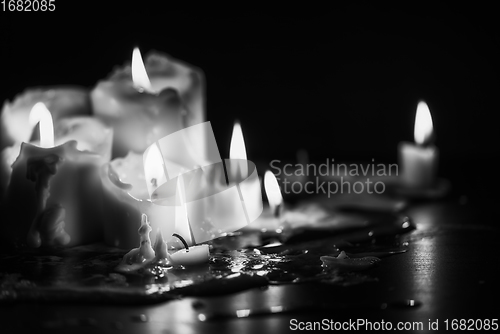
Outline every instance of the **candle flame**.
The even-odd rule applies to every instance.
[[[139,48],[135,47],[133,51],[132,58],[131,70],[132,74],[132,79],[135,87],[142,91],[147,91],[152,92],[152,86],[148,76],[146,70]]]
[[[230,150],[230,159],[241,159],[246,160],[247,158],[246,150],[243,135],[241,126],[239,122],[235,122],[233,129],[232,137],[231,141]]]
[[[418,103],[415,120],[414,134],[415,142],[420,145],[427,143],[431,138],[433,131],[433,124],[432,119],[429,108],[425,102],[422,101]]]
[[[157,145],[151,145],[145,153],[143,162],[146,181],[150,197],[156,189],[162,184],[167,181],[164,168],[163,158],[161,153]]]
[[[264,186],[267,197],[272,211],[274,211],[276,207],[282,204],[283,200],[282,194],[277,180],[275,176],[272,172],[268,170],[264,176]]]
[[[245,145],[241,126],[239,122],[235,122],[232,135],[230,147],[230,151],[229,155],[230,159],[234,159],[247,160],[246,148]],[[239,172],[243,177],[247,177],[247,165],[244,163],[233,163],[231,166],[231,172],[234,178]]]
[[[44,148],[50,148],[54,146],[54,130],[52,116],[50,112],[47,108],[44,103],[38,101],[32,108],[29,117],[29,122],[32,127],[36,126],[37,123],[39,123],[40,139],[40,146]]]

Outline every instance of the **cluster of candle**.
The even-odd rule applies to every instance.
[[[3,221],[3,238],[33,247],[46,246],[73,246],[103,239],[110,245],[129,249],[139,244],[137,230],[145,230],[145,217],[153,237],[175,235],[180,236],[188,248],[181,250],[170,257],[172,263],[195,263],[208,260],[206,256],[200,257],[197,244],[227,234],[247,225],[258,217],[262,211],[261,189],[255,165],[247,160],[243,135],[239,123],[235,124],[229,160],[223,161],[220,157],[210,123],[205,121],[204,102],[204,82],[202,72],[164,55],[153,53],[143,62],[139,50],[134,49],[131,65],[118,69],[107,79],[99,82],[90,93],[85,94],[85,90],[57,89],[28,91],[12,103],[5,103],[2,113],[2,127],[10,130],[2,132],[1,191],[2,215],[9,218]],[[75,97],[77,108],[61,95]]]
[[[153,142],[176,131],[205,120],[204,105],[204,79],[201,71],[167,56],[154,52],[147,56],[144,65],[138,49],[134,49],[132,65],[115,70],[108,79],[100,81],[91,92],[79,87],[59,87],[31,89],[18,96],[12,103],[6,102],[3,107],[1,117],[0,197],[2,206],[2,238],[34,246],[47,245],[77,245],[102,239],[103,227],[112,223],[104,219],[109,209],[103,206],[106,197],[113,196],[102,182],[103,166],[117,165],[128,157],[136,157],[142,163],[142,153]],[[203,133],[193,133],[190,141],[203,159]],[[115,182],[114,175],[110,170],[108,179]],[[140,214],[136,223],[136,232],[140,225]],[[136,165],[126,167],[132,172]]]
[[[256,168],[247,158],[241,127],[237,122],[234,127],[229,160],[221,160],[210,124],[205,122],[204,99],[204,79],[201,71],[165,55],[151,53],[144,63],[137,47],[133,52],[131,65],[118,69],[108,78],[99,82],[91,92],[78,88],[53,88],[28,91],[13,102],[4,104],[1,117],[0,192],[2,207],[2,235],[13,241],[25,242],[32,247],[61,245],[70,246],[92,242],[103,238],[109,245],[130,249],[138,244],[137,231],[141,229],[156,240],[161,236],[181,235],[187,248],[171,258],[188,259],[186,263],[207,261],[205,256],[190,259],[187,255],[192,245],[214,239],[241,228],[256,220],[262,212],[261,188]],[[402,143],[400,147],[401,180],[404,186],[419,188],[433,187],[435,180],[438,150],[429,143],[432,136],[432,120],[426,104],[422,102],[418,104],[415,128],[415,138],[417,145]],[[264,184],[270,205],[272,228],[282,230],[285,223],[283,199],[276,179],[271,172],[266,172]]]

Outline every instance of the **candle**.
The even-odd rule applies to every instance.
[[[159,205],[180,206],[174,200],[176,194],[181,194],[186,207],[187,219],[184,225],[182,236],[192,238],[188,242],[195,244],[204,242],[233,232],[247,225],[256,219],[262,213],[262,203],[259,180],[255,165],[251,162],[246,160],[246,155],[238,155],[243,159],[232,159],[225,160],[225,168],[219,153],[209,121],[187,128],[165,137],[149,147],[144,154],[145,158],[151,155],[163,157],[162,167],[156,170],[160,175],[151,174],[146,177],[147,183],[154,179],[154,187],[150,187],[152,200]],[[194,159],[198,156],[195,151],[189,149],[188,140],[190,131],[199,131],[199,127],[206,135],[207,140],[206,145],[209,160]],[[231,152],[236,152],[240,149],[244,151],[244,143],[241,137],[232,141],[238,143],[236,148],[232,147]],[[176,229],[181,229],[178,223]],[[225,170],[229,171],[227,177]],[[151,153],[159,150],[159,153]]]
[[[151,247],[150,233],[152,229],[149,223],[147,214],[142,214],[141,219],[141,224],[137,231],[139,235],[140,239],[138,248],[134,248],[126,254],[124,256],[121,262],[117,267],[117,271],[124,272],[129,272],[137,270],[143,267],[155,259],[155,250]]]
[[[113,131],[98,120],[89,116],[74,116],[60,119],[55,125],[54,132],[55,147],[73,139],[77,141],[77,149],[81,151],[89,151],[95,153],[101,157],[102,164],[110,160]],[[4,148],[1,153],[0,158],[0,201],[3,201],[12,170],[12,165],[19,155],[21,147],[21,143],[15,143],[14,145]],[[33,145],[40,146],[40,140],[30,142]]]
[[[85,89],[77,87],[45,87],[39,88],[29,89],[19,95],[11,102],[5,101],[2,109],[0,121],[0,149],[16,144],[20,146],[20,142],[29,142],[32,136],[34,125],[30,125],[29,120],[29,115],[31,110],[36,103],[41,102],[45,104],[49,109],[55,122],[64,117],[78,115],[90,115],[90,102],[88,93]]]
[[[167,135],[189,126],[203,122],[205,118],[204,105],[204,79],[201,71],[168,56],[155,52],[148,55],[144,64],[138,48],[135,48],[132,57],[132,65],[117,70],[107,79],[99,82],[90,94],[95,115],[113,127],[115,131],[113,150],[113,157],[123,157],[131,150],[138,153],[143,153],[147,147],[157,140]],[[204,133],[194,133],[190,143],[203,153]]]
[[[264,184],[265,190],[269,203],[271,211],[274,217],[280,220],[282,216],[282,212],[284,211],[284,204],[282,194],[276,178],[274,174],[270,171],[266,171],[264,179]]]
[[[269,209],[264,211],[260,218],[250,226],[253,229],[260,229],[262,232],[273,231],[277,233],[282,233],[284,228],[285,220],[285,214],[283,197],[276,177],[269,169],[264,175],[264,187],[269,205]]]
[[[141,213],[146,213],[150,218],[152,225],[154,238],[159,227],[165,237],[173,233],[176,220],[187,219],[184,211],[188,211],[191,224],[208,224],[205,212],[205,197],[212,195],[210,185],[213,181],[216,168],[212,167],[213,162],[217,167],[217,161],[221,161],[214,135],[209,122],[194,125],[166,136],[148,147],[142,156],[132,151],[124,158],[115,159],[101,168],[101,178],[104,189],[106,210],[105,231],[105,240],[109,245],[125,248],[130,248],[136,245],[138,224]],[[194,133],[206,133],[207,159],[202,159],[204,150],[191,144],[190,139]],[[194,240],[190,239],[189,226],[186,221],[186,225],[178,223],[175,229],[186,238],[189,244],[193,244]],[[186,192],[184,206],[179,205],[178,183],[183,183],[186,179],[188,183],[180,188]],[[183,175],[183,179],[178,179],[179,175]]]
[[[262,198],[259,178],[255,167],[251,161],[247,160],[246,147],[241,126],[239,122],[235,122],[231,139],[229,160],[226,160],[226,165],[228,172],[228,176],[229,186],[235,186],[239,193],[239,198],[243,203],[243,207],[246,212],[248,223],[252,222],[259,217],[262,212]]]
[[[154,247],[151,244],[150,233],[152,230],[147,214],[141,214],[141,224],[138,230],[139,238],[139,248],[134,248],[125,255],[120,263],[115,270],[122,272],[130,272],[142,270],[143,273],[148,274],[152,273],[151,269],[155,266],[161,266],[166,267],[170,265],[194,266],[206,263],[209,259],[209,250],[208,245],[203,245],[188,247],[183,238],[177,235],[185,245],[186,249],[169,254],[167,250],[167,245],[163,238],[160,228],[156,234]]]
[[[224,169],[210,123],[206,122],[189,127],[166,136],[148,147],[141,158],[137,153],[131,152],[124,158],[118,158],[103,166],[101,170],[101,177],[104,189],[106,213],[108,217],[105,221],[105,239],[108,244],[125,248],[134,246],[137,242],[137,223],[141,214],[145,213],[150,217],[154,234],[159,227],[162,234],[167,236],[175,232],[183,237],[188,245],[200,243],[225,235],[247,225],[258,217],[262,210],[259,181],[255,165],[248,161],[244,160],[247,171],[247,175],[238,174],[240,178],[227,185]],[[206,145],[209,159],[201,159],[189,140],[191,132],[205,132],[207,140]],[[234,161],[227,159],[226,165]],[[144,168],[140,170],[142,161]]]
[[[416,145],[404,142],[399,145],[399,152],[400,166],[402,170],[401,175],[401,180],[405,186],[416,188],[428,188],[434,186],[436,179],[436,175],[438,160],[438,150],[434,145],[430,145],[433,134],[433,127],[432,120],[429,108],[425,102],[419,102],[416,113],[414,133]]]
[[[181,241],[185,248],[171,254],[166,253],[167,258],[170,264],[174,265],[193,266],[207,263],[209,259],[209,248],[207,244],[191,246],[194,242],[189,224],[189,217],[186,202],[186,187],[183,174],[182,174],[177,177],[176,198],[176,207],[177,209],[175,219],[175,233],[172,235],[176,237]],[[162,235],[160,232],[160,238],[157,237],[155,249],[162,249],[157,245],[162,242],[163,242]],[[197,210],[204,212],[203,207],[198,207]],[[160,251],[157,255],[165,253],[164,252]]]
[[[83,143],[89,150],[82,151],[78,150],[79,142],[71,139],[71,130],[63,138],[70,140],[54,147],[54,137],[50,113],[41,102],[33,107],[30,118],[33,122],[40,121],[40,146],[28,143],[21,143],[19,155],[12,165],[9,183],[7,189],[3,214],[6,219],[2,219],[3,237],[13,241],[22,243],[26,242],[31,246],[37,247],[41,245],[67,245],[71,246],[90,242],[100,239],[102,235],[101,216],[102,194],[99,176],[99,168],[107,157],[103,150],[108,149],[107,158],[111,144],[111,130],[104,131],[102,140],[96,148],[95,143]],[[100,153],[94,152],[94,148],[102,149]]]

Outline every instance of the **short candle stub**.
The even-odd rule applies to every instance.
[[[175,237],[176,237],[182,242],[186,249],[186,252],[189,252],[189,247],[187,243],[184,238],[180,235],[176,233],[175,233],[171,235]]]

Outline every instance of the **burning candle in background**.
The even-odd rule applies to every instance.
[[[244,203],[243,207],[245,208],[248,221],[251,222],[258,218],[262,211],[262,196],[259,178],[255,169],[252,170],[251,162],[247,158],[246,147],[241,126],[239,122],[235,122],[230,145],[230,159],[226,161],[226,166],[228,173],[228,177],[229,185],[237,185],[240,198]]]
[[[12,167],[5,199],[3,226],[3,236],[12,241],[24,243],[28,235],[34,236],[33,230],[37,230],[39,236],[27,240],[32,246],[51,245],[56,240],[60,240],[61,233],[66,233],[70,239],[65,238],[63,244],[76,245],[98,240],[102,237],[102,191],[99,178],[99,169],[105,158],[99,154],[92,151],[92,145],[86,144],[90,151],[81,151],[77,149],[78,141],[70,140],[54,148],[54,132],[50,113],[41,102],[33,107],[30,119],[35,122],[40,121],[40,146],[22,142],[19,154]],[[111,138],[108,134],[103,140],[108,140],[108,151],[111,147]],[[38,219],[40,225],[33,228],[32,224]],[[103,143],[101,147],[107,147]]]
[[[258,220],[249,227],[252,229],[258,229],[264,232],[271,232],[282,233],[284,228],[285,220],[284,201],[276,176],[269,170],[264,173],[264,188],[269,205],[269,209],[265,210]]]
[[[123,157],[131,150],[138,153],[143,153],[147,147],[157,140],[167,135],[189,126],[203,122],[205,118],[204,103],[204,79],[201,71],[165,55],[154,52],[147,56],[145,65],[137,47],[133,53],[131,65],[117,70],[106,80],[100,81],[90,94],[95,115],[113,127],[115,131],[113,150],[113,157]],[[204,152],[205,133],[200,133],[193,134],[191,140],[193,145],[197,146],[197,150]]]
[[[189,247],[175,252],[169,255],[168,260],[174,265],[192,266],[204,264],[208,262],[209,258],[209,246],[205,244],[201,244],[203,245],[198,245]]]
[[[240,179],[246,177],[248,170],[246,164],[247,156],[245,143],[242,130],[240,123],[237,120],[234,125],[230,143],[229,158],[232,160],[241,160],[241,162],[231,164],[229,172],[232,179]]]
[[[280,219],[284,210],[284,204],[282,194],[279,185],[275,176],[271,171],[266,171],[264,178],[264,186],[266,194],[270,207],[273,216]]]
[[[438,149],[432,144],[433,130],[433,126],[432,119],[429,108],[425,102],[422,101],[418,103],[415,120],[414,134],[416,145],[411,143],[404,142],[399,145],[399,154],[401,173],[401,180],[405,186],[416,188],[427,188],[431,187],[435,184],[438,161]]]

